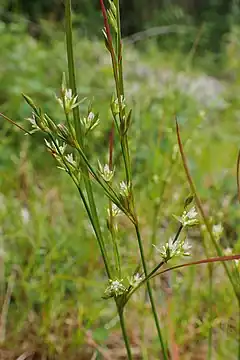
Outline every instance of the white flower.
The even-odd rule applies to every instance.
[[[222,224],[215,224],[217,225],[213,225],[212,230],[213,234],[217,241],[218,240],[219,240],[224,230]]]
[[[88,133],[89,131],[94,129],[99,123],[100,122],[98,114],[94,114],[91,110],[88,114],[88,116],[81,119],[81,123],[82,123],[85,129],[85,133]]]
[[[139,284],[143,279],[143,277],[138,273],[135,274],[129,278],[128,277],[129,284],[130,286],[135,287],[139,285]]]
[[[112,170],[110,169],[108,164],[105,164],[103,167],[99,161],[98,160],[99,172],[102,177],[106,182],[110,182],[111,181],[114,174],[114,169]]]
[[[65,99],[69,101],[70,100],[72,99],[72,89],[66,89],[65,92]]]
[[[237,268],[239,270],[240,259],[239,261],[239,259],[235,259],[234,261]]]
[[[129,195],[129,186],[123,181],[121,181],[119,187],[120,185],[120,194],[125,197],[128,197]]]
[[[46,145],[49,150],[54,154],[63,155],[66,149],[67,145],[64,143],[63,142],[61,146],[57,138],[55,141],[56,142],[49,142],[48,140],[44,139]]]
[[[187,241],[183,240],[179,241],[180,240],[176,240],[174,243],[174,238],[170,238],[168,242],[160,248],[159,249],[154,245],[153,245],[160,254],[164,261],[166,262],[174,257],[185,256],[190,256],[190,253],[191,245],[189,245]]]
[[[229,247],[228,247],[224,249],[224,255],[225,255],[227,256],[232,255],[232,249]]]
[[[122,94],[120,97],[120,103],[117,97],[114,101],[113,99],[112,105],[112,109],[114,114],[115,115],[119,114],[120,110],[120,106],[122,110],[126,107],[125,100],[123,96]]]
[[[198,215],[196,210],[195,207],[193,207],[188,211],[184,210],[184,211],[181,217],[173,215],[182,225],[183,227],[192,226],[193,226],[199,223],[198,218],[197,220],[197,215]]]
[[[71,109],[73,109],[78,106],[80,102],[78,102],[78,95],[73,96],[72,89],[68,89],[64,88],[62,90],[62,97],[60,98],[57,97],[57,100],[61,106],[67,114],[73,110]]]
[[[75,167],[76,166],[76,162],[73,157],[73,155],[71,152],[69,155],[68,153],[65,157],[65,160],[71,165]]]
[[[32,114],[32,117],[26,119],[31,123],[31,124],[34,131],[40,130],[40,128],[37,123],[36,120],[36,116],[33,112]]]
[[[112,204],[112,213],[111,213],[113,217],[117,217],[121,212],[121,211],[117,206],[116,204]],[[110,217],[110,212],[108,208],[108,214]]]
[[[125,292],[127,291],[127,289],[123,284],[123,279],[119,280],[118,279],[114,280],[109,279],[109,284],[106,289],[104,293],[104,298],[117,297],[121,295]]]

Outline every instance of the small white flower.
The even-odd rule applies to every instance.
[[[236,266],[238,269],[239,271],[240,260],[239,259],[235,259],[234,261]]]
[[[57,97],[57,100],[61,106],[67,114],[71,112],[75,107],[79,105],[78,99],[78,95],[73,96],[72,89],[68,89],[64,88],[62,90],[62,97],[60,98]]]
[[[166,262],[174,257],[185,256],[190,256],[190,253],[191,245],[189,245],[187,241],[183,240],[180,241],[178,240],[174,242],[174,238],[170,238],[168,242],[160,248],[159,249],[154,245],[153,245],[160,254],[164,261]]]
[[[27,208],[26,207],[22,207],[24,208],[21,208],[21,215],[23,223],[25,224],[29,223],[30,219],[30,214]]]
[[[224,230],[222,225],[220,222],[219,224],[213,225],[212,230],[213,234],[217,241],[218,240],[219,240]]]
[[[119,114],[120,110],[120,106],[122,110],[126,107],[125,100],[123,95],[121,95],[120,98],[120,103],[117,97],[112,103],[112,106],[113,112],[115,115]]]
[[[88,116],[81,119],[81,123],[82,123],[85,129],[85,133],[88,133],[89,131],[94,129],[99,123],[100,122],[98,114],[94,114],[91,110],[88,114]]]
[[[109,279],[109,284],[106,289],[104,293],[104,297],[107,298],[113,297],[117,297],[121,295],[128,290],[126,288],[123,284],[123,279],[119,280],[118,279],[114,280]]]
[[[32,117],[27,118],[27,119],[31,124],[34,131],[40,130],[40,127],[38,125],[36,121],[36,116],[33,112],[32,114]]]
[[[112,170],[110,169],[108,164],[105,164],[103,167],[99,161],[98,160],[99,172],[102,177],[106,182],[110,182],[112,180],[114,173],[114,169]]]
[[[135,287],[139,285],[139,284],[143,279],[143,277],[138,273],[135,274],[129,278],[128,277],[129,284],[130,286]]]
[[[113,217],[117,217],[121,212],[121,211],[117,206],[116,204],[112,204],[112,215]],[[108,208],[108,214],[110,217],[110,212]]]
[[[120,194],[125,197],[128,197],[129,195],[129,186],[123,181],[121,181],[119,187],[120,185]]]
[[[197,215],[198,215],[196,210],[195,207],[193,207],[188,211],[184,210],[184,211],[181,217],[173,215],[182,225],[183,227],[192,226],[193,226],[199,223],[198,218],[197,220]]]
[[[62,146],[59,142],[57,138],[55,141],[56,142],[49,142],[48,140],[44,139],[46,145],[48,149],[52,151],[52,153],[60,155],[63,155],[66,149],[67,145],[64,143],[62,143]]]
[[[65,160],[71,165],[74,167],[76,166],[76,162],[73,157],[73,155],[71,152],[69,155],[68,153],[65,157]]]
[[[66,89],[65,92],[65,99],[69,101],[70,100],[72,99],[72,89]]]
[[[89,122],[92,122],[95,117],[95,115],[92,111],[90,112],[89,113],[87,118]]]
[[[186,216],[188,219],[192,219],[196,218],[197,214],[197,212],[195,208],[196,207],[192,207],[187,213]]]
[[[229,247],[228,247],[224,249],[224,255],[225,255],[227,256],[232,255],[232,249]]]

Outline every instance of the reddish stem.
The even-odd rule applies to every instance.
[[[112,40],[110,28],[108,20],[106,8],[104,4],[104,1],[102,0],[100,0],[100,4],[103,16],[104,21],[104,25],[106,32],[108,40],[111,45],[112,41]]]
[[[179,265],[174,266],[170,268],[168,268],[160,272],[156,273],[153,277],[160,275],[171,270],[190,266],[195,265],[205,264],[210,263],[227,261],[234,260],[239,260],[240,258],[240,254],[236,254],[238,255],[232,255],[215,257],[207,259],[191,262]]]

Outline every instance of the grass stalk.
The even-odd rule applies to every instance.
[[[107,46],[111,56],[113,72],[115,81],[115,86],[119,107],[119,118],[120,122],[119,131],[121,147],[124,165],[127,184],[129,186],[130,194],[130,200],[134,217],[133,221],[135,229],[142,264],[145,276],[146,278],[148,274],[147,268],[143,246],[136,211],[132,183],[131,160],[128,141],[127,129],[125,128],[126,124],[126,117],[125,110],[122,106],[122,97],[124,100],[124,84],[123,75],[122,52],[121,30],[120,11],[119,0],[115,0],[114,2],[116,9],[116,21],[117,25],[116,38],[116,52],[114,49],[111,33],[106,10],[103,0],[100,0],[100,3],[104,20],[106,36]],[[156,326],[159,339],[164,357],[165,360],[167,359],[167,355],[164,344],[160,326],[151,286],[149,282],[147,282],[147,287],[153,315]]]
[[[84,183],[87,194],[89,204],[89,208],[88,215],[90,215],[90,219],[94,229],[99,245],[103,259],[108,278],[111,278],[110,264],[109,263],[101,230],[97,211],[94,197],[93,193],[88,169],[85,163],[82,163],[81,165],[84,176]],[[71,0],[66,0],[65,18],[66,20],[66,37],[67,49],[68,65],[69,83],[74,95],[77,95],[76,79],[75,72],[74,57],[72,35],[71,5]],[[123,309],[119,307],[116,302],[118,310],[119,318],[126,349],[128,358],[128,360],[132,360],[131,350],[129,341],[126,329],[125,324],[123,313]],[[81,126],[79,108],[75,107],[73,110],[73,115],[74,123],[78,141],[82,149],[84,148],[83,132]],[[84,195],[80,192],[82,200],[84,200]],[[87,211],[87,203],[83,202]],[[117,253],[115,247],[116,254],[118,258],[119,256],[118,250]],[[120,261],[118,261],[118,267],[120,267]]]
[[[119,308],[119,307],[117,304],[118,309],[118,313],[121,327],[123,339],[124,339],[125,346],[127,353],[128,360],[133,360],[133,359],[130,346],[129,339],[127,333],[125,322],[123,311],[123,309]]]
[[[212,358],[212,347],[213,333],[213,329],[212,325],[213,321],[213,280],[213,264],[209,264],[208,267],[209,284],[208,291],[209,312],[209,321],[208,340],[208,349],[207,360],[211,360]]]
[[[165,344],[164,343],[160,325],[159,321],[156,307],[155,302],[153,297],[153,293],[151,285],[149,281],[147,281],[146,284],[150,302],[155,323],[157,330],[158,337],[160,342],[163,354],[164,360],[168,360],[167,352],[165,348]],[[144,253],[143,246],[138,224],[135,225],[135,226],[140,254],[142,264],[145,277],[148,277],[148,272]]]
[[[201,201],[197,193],[197,191],[194,183],[190,173],[188,167],[181,140],[179,126],[177,120],[176,121],[176,126],[178,143],[181,156],[183,165],[188,182],[192,193],[194,195],[196,204],[199,211],[202,217],[204,224],[217,253],[220,258],[222,256],[222,252],[220,247],[217,242],[213,234],[212,228],[203,208],[202,202]],[[226,263],[223,261],[222,263],[226,273],[232,286],[234,292],[238,301],[239,298],[239,294],[237,286],[235,283],[230,271]]]
[[[109,263],[101,230],[98,216],[95,202],[88,170],[85,164],[83,162],[81,165],[84,175],[84,181],[85,187],[87,194],[90,209],[91,213],[91,221],[94,226],[94,231],[100,248],[104,263],[107,275],[110,279],[111,275]],[[69,85],[72,90],[74,95],[77,95],[76,77],[75,73],[74,56],[73,46],[72,31],[71,5],[71,0],[66,0],[65,15],[66,38],[68,65]],[[81,126],[79,108],[78,106],[73,109],[73,114],[74,124],[76,131],[77,136],[79,143],[82,148],[84,147],[83,132]]]

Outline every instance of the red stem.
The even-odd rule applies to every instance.
[[[216,262],[220,262],[234,260],[239,260],[240,258],[240,254],[237,255],[221,256],[207,259],[201,260],[196,261],[183,264],[174,266],[164,270],[160,272],[155,274],[153,277],[160,275],[171,270],[190,266],[195,265],[210,263]]]
[[[103,16],[104,21],[104,25],[106,32],[109,43],[112,43],[112,40],[110,28],[108,20],[107,13],[104,3],[104,1],[102,0],[100,0],[100,4]]]

